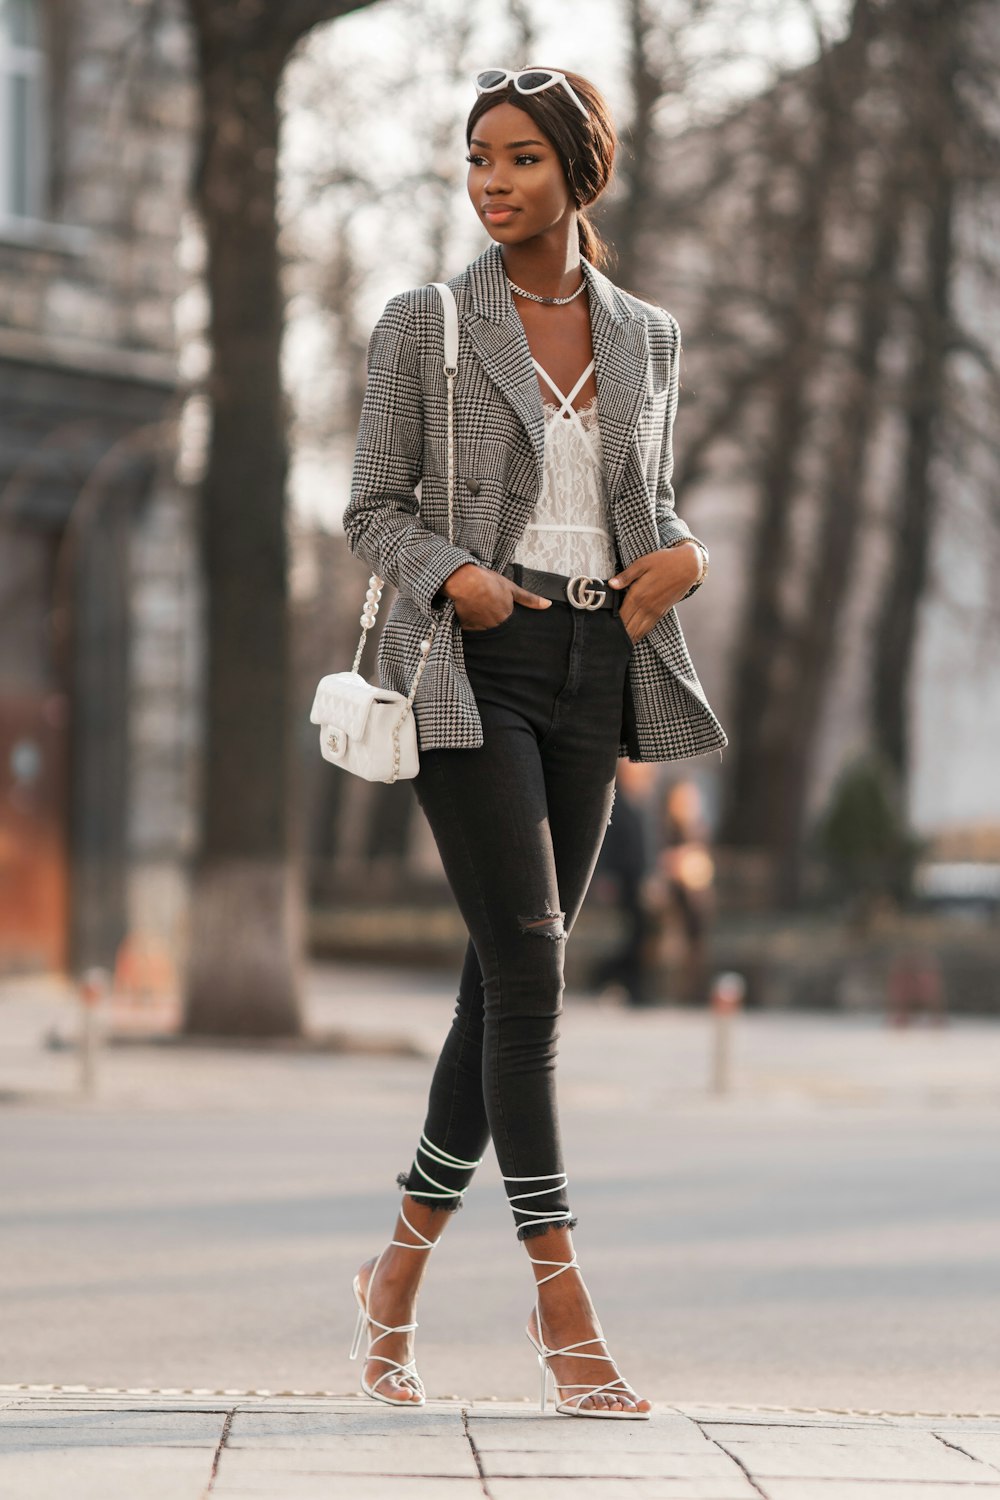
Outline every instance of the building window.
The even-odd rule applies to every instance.
[[[0,218],[43,219],[45,208],[44,171],[44,57],[39,38],[38,5],[32,0],[0,0]]]

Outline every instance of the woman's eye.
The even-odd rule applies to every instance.
[[[531,154],[523,153],[514,158],[515,163],[527,162],[534,165],[540,159]],[[486,160],[481,155],[473,154],[467,154],[465,160],[476,167],[481,164]]]

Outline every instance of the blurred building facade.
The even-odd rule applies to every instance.
[[[1,0],[0,16],[0,325],[0,971],[111,963],[126,932],[158,927],[168,941],[181,918],[184,869],[194,835],[192,787],[197,720],[197,597],[192,499],[174,475],[179,389],[174,307],[183,284],[177,244],[187,196],[194,113],[190,41],[176,4],[139,8],[123,0]]]

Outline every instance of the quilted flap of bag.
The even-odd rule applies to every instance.
[[[334,724],[343,729],[355,740],[364,736],[367,721],[373,702],[395,702],[401,696],[390,691],[374,687],[358,673],[348,671],[327,675],[320,680],[315,695],[309,719],[313,724]]]

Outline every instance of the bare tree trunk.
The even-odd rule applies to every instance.
[[[947,354],[951,335],[950,285],[954,258],[955,169],[958,158],[958,115],[956,81],[959,68],[959,31],[965,7],[954,0],[923,0],[910,19],[908,41],[918,60],[906,73],[910,98],[914,106],[912,125],[919,150],[916,178],[925,215],[923,296],[912,312],[912,355],[905,402],[906,445],[895,511],[894,543],[876,632],[870,698],[874,743],[896,771],[900,788],[905,787],[909,764],[908,707],[919,607],[926,588],[929,546],[936,510],[936,492],[932,470],[945,398]]]
[[[626,0],[625,11],[628,42],[628,73],[631,96],[631,116],[627,130],[623,132],[626,148],[617,174],[623,188],[616,201],[609,226],[617,257],[615,280],[627,289],[636,289],[641,282],[639,249],[642,235],[652,214],[656,212],[656,202],[661,184],[655,158],[656,129],[655,110],[664,88],[663,78],[653,64],[650,44],[654,26],[646,0]]]
[[[267,1036],[300,1032],[299,969],[301,948],[300,870],[292,857],[292,749],[285,487],[287,468],[286,416],[280,380],[280,349],[284,313],[277,245],[276,180],[279,120],[276,92],[286,58],[297,39],[314,25],[358,6],[295,0],[271,8],[256,0],[187,0],[197,42],[202,118],[195,196],[206,234],[213,359],[211,382],[212,432],[201,502],[201,547],[207,603],[206,739],[202,783],[202,840],[194,877],[185,1022],[187,1032]]]
[[[790,631],[783,604],[783,581],[791,559],[792,519],[802,450],[810,431],[809,383],[822,358],[827,308],[833,285],[828,258],[829,219],[838,204],[838,191],[850,159],[853,110],[866,85],[868,49],[874,28],[871,0],[855,0],[849,37],[818,64],[820,124],[818,146],[805,172],[797,221],[788,233],[789,258],[783,268],[790,288],[782,340],[785,357],[777,368],[769,397],[772,417],[760,467],[760,506],[751,554],[748,593],[733,663],[733,706],[730,734],[733,747],[719,839],[728,845],[765,849],[778,856],[788,837],[786,808],[788,763],[781,750],[789,732],[782,682],[789,669]]]
[[[788,675],[784,682],[783,737],[776,754],[776,775],[785,787],[772,834],[778,853],[776,895],[786,905],[799,899],[802,838],[809,784],[825,695],[840,635],[863,518],[863,487],[869,445],[878,417],[879,356],[890,324],[893,305],[893,277],[898,255],[905,190],[895,174],[885,185],[875,226],[875,240],[871,260],[865,271],[851,367],[841,375],[843,389],[820,500],[820,513],[801,617],[790,645]]]

